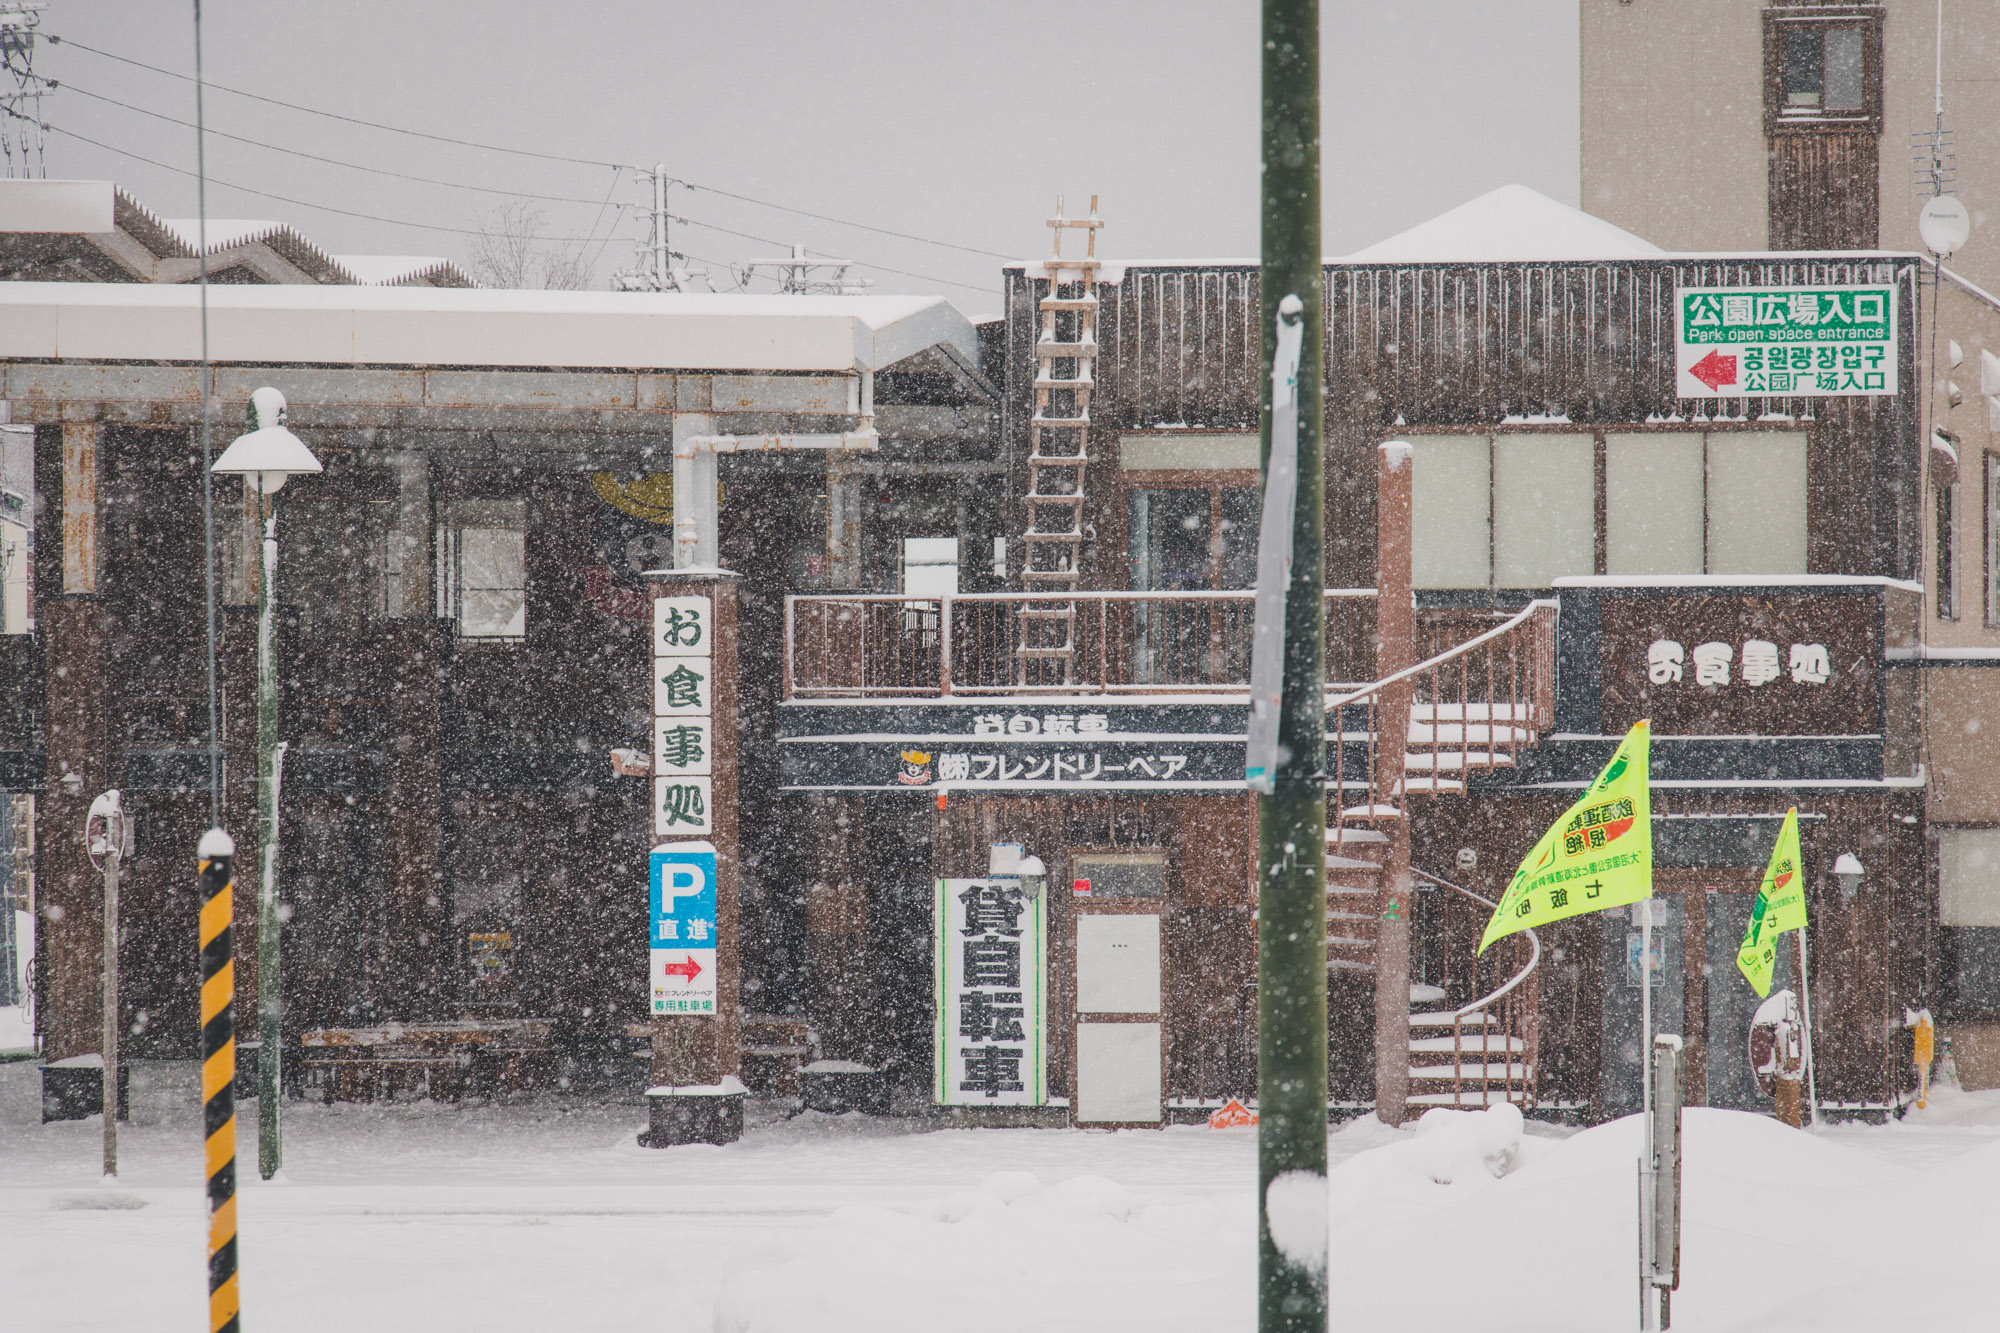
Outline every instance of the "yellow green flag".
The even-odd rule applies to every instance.
[[[1795,807],[1788,811],[1753,904],[1749,924],[1737,958],[1739,968],[1760,997],[1768,997],[1772,984],[1779,936],[1785,932],[1804,929],[1807,922]]]
[[[1576,915],[1625,905],[1652,897],[1653,866],[1649,789],[1649,723],[1643,719],[1632,727],[1608,764],[1582,796],[1547,831],[1521,863],[1488,924],[1479,947],[1481,953],[1496,940],[1525,929]]]

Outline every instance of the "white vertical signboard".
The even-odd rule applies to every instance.
[[[713,600],[706,595],[659,597],[653,603],[654,752],[653,756],[654,830],[657,837],[699,837],[712,833],[712,748]]]
[[[1046,894],[1029,899],[1017,877],[937,880],[935,903],[935,1100],[939,1105],[1034,1106],[1046,1104],[1045,1048]]]

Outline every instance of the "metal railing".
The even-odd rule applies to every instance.
[[[1340,743],[1330,746],[1331,788],[1344,801],[1350,787],[1366,789],[1366,800],[1342,810],[1350,819],[1365,820],[1395,808],[1406,793],[1462,791],[1468,773],[1514,766],[1521,752],[1554,722],[1554,601],[1535,601],[1518,613],[1416,665],[1362,687],[1338,693],[1330,686],[1329,715],[1337,714]],[[1401,772],[1384,772],[1378,758],[1383,745],[1375,719],[1386,686],[1408,681],[1412,692],[1409,732]]]
[[[1452,1011],[1452,1106],[1491,1106],[1496,1085],[1502,1099],[1528,1109],[1537,1105],[1539,1038],[1539,1003],[1537,971],[1543,952],[1537,932],[1530,927],[1512,938],[1517,954],[1523,941],[1529,954],[1524,965],[1494,990]],[[1459,895],[1492,911],[1498,906],[1492,899],[1413,867],[1414,876]],[[1467,1079],[1465,1068],[1467,1020],[1479,1019],[1477,1034],[1478,1079]],[[1493,1043],[1497,1034],[1500,1044],[1501,1078],[1493,1079]],[[1467,1101],[1468,1085],[1476,1081],[1477,1101]]]
[[[786,600],[784,687],[786,698],[929,697],[1034,693],[1248,693],[1255,598],[1252,591],[1193,592],[1094,592],[966,594],[939,599],[892,595],[790,595]],[[1374,659],[1374,589],[1339,589],[1326,591],[1326,668],[1330,681],[1366,681],[1372,676]],[[1057,608],[1070,608],[1066,681],[1060,662],[1020,652],[1022,622]]]

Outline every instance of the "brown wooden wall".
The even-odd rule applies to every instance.
[[[1914,577],[1918,560],[1915,337],[1919,292],[1914,259],[1754,256],[1737,259],[1459,265],[1332,265],[1327,270],[1326,319],[1327,579],[1333,586],[1367,586],[1374,580],[1374,447],[1399,432],[1493,428],[1531,418],[1582,427],[1632,426],[1656,420],[1697,421],[1716,406],[1675,397],[1673,300],[1676,287],[1893,281],[1900,289],[1903,395],[1878,399],[1751,398],[1736,419],[1753,422],[1769,414],[1796,420],[1810,432],[1811,572]],[[1116,435],[1168,425],[1211,431],[1256,430],[1258,418],[1257,273],[1252,266],[1129,267],[1120,284],[1099,286],[1102,312],[1086,520],[1103,539],[1086,543],[1084,570],[1090,587],[1129,587],[1129,555],[1109,538],[1125,529]],[[1006,272],[1006,356],[1002,427],[1009,464],[1009,531],[1020,531],[1039,283],[1013,268]]]
[[[1069,1096],[1071,1073],[1070,1031],[1074,1012],[1074,938],[1069,856],[1076,851],[1158,849],[1167,855],[1168,877],[1163,913],[1163,999],[1167,1032],[1166,1097],[1213,1098],[1255,1091],[1254,1001],[1248,988],[1255,980],[1254,919],[1251,900],[1256,820],[1250,798],[1237,796],[953,797],[945,810],[935,812],[931,832],[932,869],[936,878],[984,875],[992,842],[1018,841],[1047,864],[1050,885],[1049,1074],[1051,1092]]]

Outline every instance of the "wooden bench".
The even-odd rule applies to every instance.
[[[467,1093],[516,1092],[550,1084],[554,1066],[547,1021],[529,1020],[463,1020],[426,1023],[391,1023],[368,1028],[315,1030],[301,1035],[306,1086],[317,1089],[323,1101],[393,1101],[411,1095],[455,1102]]]

